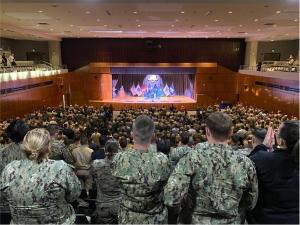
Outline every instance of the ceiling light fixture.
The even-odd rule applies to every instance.
[[[140,23],[139,25],[138,23],[137,27],[141,27]]]
[[[232,11],[228,11],[228,14],[232,14],[233,12]]]
[[[43,11],[41,10],[39,10],[38,13],[43,13]]]
[[[220,19],[215,19],[214,22],[218,22],[219,20]]]
[[[70,27],[74,27],[73,23],[72,25],[71,23]]]
[[[255,17],[254,22],[258,22],[258,19],[256,18]]]
[[[280,14],[282,12],[279,10],[275,12],[277,13],[275,14]]]
[[[261,29],[257,29],[257,31],[261,31]]]
[[[92,13],[89,11],[84,12],[87,14],[88,14]]]
[[[292,21],[297,22],[298,22],[298,19],[295,19]]]
[[[179,13],[183,14],[186,12],[182,11]]]
[[[133,14],[137,14],[138,12],[137,11],[133,11]]]
[[[210,26],[206,24],[205,27],[209,27]]]
[[[239,27],[243,27],[242,23],[241,25],[240,23]]]
[[[179,22],[179,20],[177,19],[175,19],[175,22]]]
[[[172,23],[171,27],[175,27],[174,23],[173,25]]]
[[[107,27],[107,25],[105,24],[102,26]]]
[[[100,19],[98,17],[96,21],[99,22],[100,22]]]

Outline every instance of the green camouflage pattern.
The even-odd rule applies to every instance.
[[[167,157],[163,153],[149,152],[151,151],[143,152],[132,150],[134,151],[121,152],[116,155],[113,161],[112,168],[112,174],[119,180],[122,191],[122,199],[119,214],[119,223],[126,224],[145,223],[150,224],[156,224],[167,223],[167,210],[163,203],[163,188],[170,174],[170,165]]]
[[[47,160],[41,163],[25,159],[25,160],[14,161],[8,165],[6,167],[3,171],[0,182],[0,190],[5,200],[9,203],[12,219],[12,223],[19,224],[34,224],[38,223],[42,224],[59,223],[71,224],[75,222],[75,215],[74,210],[69,203],[75,201],[79,196],[81,192],[81,187],[80,182],[72,169],[69,165],[62,161]]]
[[[96,211],[97,215],[97,222],[102,224],[107,223],[113,223],[116,219],[118,215],[119,207],[121,199],[121,191],[119,181],[112,175],[111,168],[112,160],[106,157],[105,159],[97,160],[92,162],[91,172],[97,187]]]
[[[173,167],[175,167],[175,166],[181,158],[189,152],[192,148],[191,148],[187,145],[182,145],[175,148],[172,148],[169,154],[169,159]]]
[[[256,172],[251,160],[241,154],[237,154],[230,146],[218,144],[210,144],[206,143],[199,143],[195,148],[195,150],[191,151],[180,160],[172,173],[164,190],[165,202],[166,206],[179,206],[183,198],[188,194],[193,197],[193,210],[191,210],[191,223],[208,224],[233,223],[240,223],[240,211],[252,209],[256,204],[258,193],[258,188]]]
[[[15,160],[19,160],[27,158],[23,150],[22,144],[10,143],[12,144],[10,144],[1,150],[0,155],[1,159],[0,164],[0,174],[1,174],[5,167],[7,165],[11,162]]]
[[[63,160],[67,163],[73,165],[75,164],[74,158],[73,158],[72,154],[68,148],[63,142],[64,141],[57,140],[53,140],[50,145],[50,150],[51,150],[49,155],[49,159],[58,160]]]

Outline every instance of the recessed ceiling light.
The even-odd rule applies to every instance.
[[[92,13],[89,11],[84,12],[87,14],[88,14]]]
[[[137,27],[141,27],[140,23],[139,25],[138,23]]]
[[[84,29],[81,28],[78,30],[82,31]]]
[[[138,12],[137,11],[133,11],[133,14],[137,14]]]
[[[284,35],[289,36],[288,32],[287,34]]]
[[[183,14],[186,12],[182,11],[179,13]]]
[[[218,22],[219,20],[220,19],[215,19],[214,22]]]
[[[174,27],[176,25],[172,24],[171,27]]]
[[[258,19],[256,18],[255,17],[254,22],[258,22]]]
[[[138,22],[141,20],[137,19],[134,21]]]
[[[228,11],[228,14],[232,14],[233,12],[232,11]]]
[[[243,27],[242,23],[241,25],[240,23],[239,27]]]
[[[209,27],[210,26],[206,24],[205,27]]]
[[[73,23],[72,25],[71,23],[70,27],[74,27]]]
[[[51,28],[50,27],[50,31],[53,31],[55,29]]]
[[[102,26],[107,27],[107,25],[105,24]]]
[[[282,12],[279,10],[275,12],[278,14]]]
[[[39,10],[38,13],[43,13],[43,11],[41,10]]]
[[[273,27],[277,27],[277,24],[274,24]]]
[[[99,22],[100,22],[100,19],[98,17],[96,21]]]
[[[297,22],[298,22],[298,19],[295,19],[292,21]]]
[[[175,19],[175,22],[179,22],[179,20],[177,19]]]
[[[272,38],[271,42],[275,42],[274,41]]]
[[[257,29],[257,31],[261,31],[261,29]]]

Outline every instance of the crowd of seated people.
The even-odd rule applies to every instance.
[[[0,174],[1,212],[9,212],[10,216],[1,218],[1,222],[24,223],[83,223],[77,219],[80,213],[88,218],[87,223],[253,223],[299,223],[299,122],[297,117],[290,118],[280,112],[268,113],[260,109],[238,105],[221,109],[217,105],[199,109],[194,114],[181,107],[180,111],[175,108],[125,109],[115,113],[111,107],[76,106],[50,107],[32,113],[20,118],[0,122]]]
[[[0,58],[0,65],[5,66],[16,66],[16,62],[14,56],[15,55],[11,53],[11,54],[2,53],[2,56]]]

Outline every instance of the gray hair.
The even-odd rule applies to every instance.
[[[145,145],[146,144],[150,144],[151,140],[152,137],[154,132],[155,126],[153,121],[149,116],[145,115],[140,115],[135,119],[133,123],[133,127],[134,141],[139,144]]]

